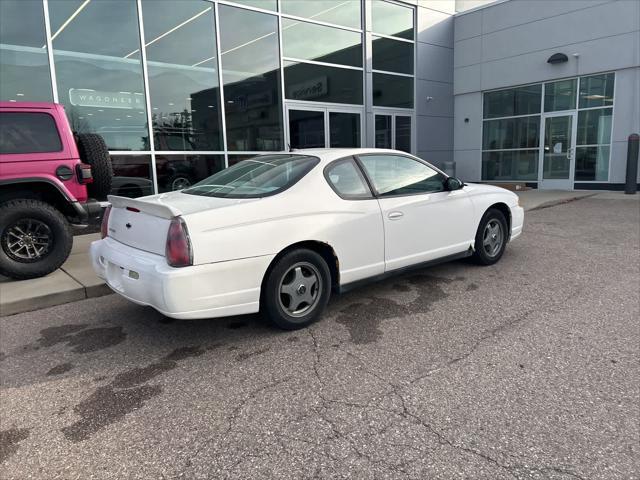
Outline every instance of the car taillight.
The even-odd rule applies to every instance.
[[[176,267],[181,267],[193,265],[193,259],[191,245],[186,225],[183,219],[179,217],[176,217],[171,220],[167,236],[166,249],[166,259],[169,266]]]
[[[109,218],[112,206],[110,205],[108,206],[107,206],[103,214],[101,226],[101,238],[103,239],[108,236],[108,226]]]
[[[76,170],[79,183],[84,184],[88,184],[93,183],[94,179],[92,173],[91,165],[82,163],[77,165]]]

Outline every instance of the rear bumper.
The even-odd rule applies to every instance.
[[[520,236],[522,232],[524,224],[524,209],[519,206],[511,207],[511,231],[510,240],[513,240]]]
[[[90,251],[93,267],[99,277],[105,280],[111,289],[134,303],[151,306],[166,316],[179,319],[211,318],[251,313],[259,311],[260,288],[263,276],[274,256],[265,256],[180,268],[172,268],[167,265],[164,257],[133,248],[107,237],[91,244]]]

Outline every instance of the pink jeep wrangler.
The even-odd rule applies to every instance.
[[[22,103],[0,102],[0,274],[17,279],[33,278],[48,274],[61,266],[71,251],[73,236],[70,224],[83,225],[98,220],[102,212],[101,203],[97,199],[104,199],[111,189],[112,167],[107,148],[102,138],[95,134],[72,134],[63,106],[50,103]]]

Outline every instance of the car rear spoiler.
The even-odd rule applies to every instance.
[[[181,211],[172,206],[161,203],[163,200],[156,198],[151,201],[140,199],[134,199],[125,197],[109,195],[108,200],[114,208],[125,208],[134,211],[139,211],[154,216],[162,218],[169,219],[182,215]]]

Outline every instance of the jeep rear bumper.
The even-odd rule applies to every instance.
[[[101,202],[93,199],[89,199],[85,202],[81,202],[75,201],[70,203],[74,207],[75,214],[72,223],[79,224],[87,224],[99,222],[102,216],[103,210],[108,204],[108,202]]]

